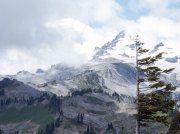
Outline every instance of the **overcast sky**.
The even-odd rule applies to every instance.
[[[0,74],[14,74],[21,70],[27,70],[33,72],[38,68],[48,69],[52,64],[63,63],[74,65],[79,65],[88,61],[92,55],[95,46],[100,46],[110,40],[122,30],[124,30],[129,33],[135,34],[139,34],[145,43],[153,44],[162,41],[172,46],[180,46],[180,0],[27,0],[0,0]]]

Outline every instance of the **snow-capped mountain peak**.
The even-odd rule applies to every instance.
[[[22,71],[16,75],[12,77],[39,89],[39,90],[48,91],[55,93],[58,95],[67,95],[68,91],[79,90],[89,88],[99,90],[97,89],[102,89],[110,94],[114,92],[131,96],[135,96],[135,78],[136,80],[135,73],[135,45],[134,41],[128,34],[123,31],[121,31],[113,40],[108,42],[101,47],[95,48],[95,54],[92,60],[88,63],[79,67],[68,66],[63,64],[52,65],[50,69],[46,70],[37,69],[39,70],[34,74],[24,71]],[[158,65],[161,67],[165,67],[165,69],[171,68],[178,67],[180,62],[177,60],[180,58],[177,54],[173,55],[173,49],[167,48],[165,44],[159,43],[150,49],[150,56],[160,52],[167,52],[166,57],[164,57]],[[180,82],[180,70],[175,70],[173,75],[171,77],[167,76],[167,77],[164,76],[165,79],[178,86]]]
[[[114,42],[117,41],[118,41],[125,37],[125,31],[124,30],[120,32],[113,40]]]
[[[108,42],[101,47],[102,48],[96,47],[95,50],[95,56],[94,54],[93,59],[96,59],[102,56],[110,54],[108,52],[108,51],[113,49],[117,44],[117,43],[123,39],[124,37],[125,39],[125,31],[121,31],[111,42]]]
[[[37,75],[38,74],[44,73],[44,70],[40,68],[39,67],[36,71]]]

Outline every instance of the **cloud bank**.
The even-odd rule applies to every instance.
[[[122,30],[125,30],[133,35],[138,34],[144,42],[150,45],[157,43],[161,41],[180,50],[179,44],[180,28],[180,4],[179,0],[161,0],[157,1],[147,0],[102,0],[93,0],[89,1],[79,0],[76,1],[72,0],[61,1],[63,0],[33,0],[29,1],[19,0],[0,0],[0,74],[14,74],[21,70],[27,70],[33,72],[38,68],[48,69],[52,64],[63,63],[77,66],[87,62],[91,57],[93,53],[93,49],[97,46],[100,46],[113,38],[116,34]]]

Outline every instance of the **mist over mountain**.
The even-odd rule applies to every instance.
[[[95,47],[94,54],[89,62],[78,67],[60,63],[60,64],[53,65],[48,70],[38,69],[35,74],[27,71],[20,71],[15,75],[11,75],[1,76],[0,86],[4,83],[8,84],[6,93],[12,94],[8,88],[14,86],[17,88],[11,89],[17,97],[22,95],[33,96],[39,96],[43,93],[54,94],[65,98],[72,94],[72,98],[66,99],[62,102],[62,108],[65,112],[64,116],[69,120],[74,120],[78,113],[85,113],[85,119],[84,123],[87,124],[92,123],[96,128],[103,131],[109,121],[113,122],[116,127],[115,131],[119,131],[118,126],[123,126],[122,120],[128,120],[124,126],[127,131],[131,133],[134,131],[135,123],[133,117],[135,104],[136,90],[136,79],[135,56],[135,46],[133,38],[124,31],[121,31],[115,38],[100,47]],[[179,54],[171,48],[166,47],[166,45],[161,42],[156,44],[152,47],[147,55],[153,55],[162,51],[166,53],[161,61],[157,63],[160,67],[167,68],[175,67],[175,69],[172,74],[160,76],[163,81],[172,83],[178,89],[171,95],[172,99],[180,100],[180,69],[176,67],[180,67]],[[143,128],[142,131],[146,133],[161,132],[167,130],[167,128],[159,127],[155,132],[154,127],[160,126],[157,123],[157,126],[152,126],[149,131]],[[114,115],[111,118],[108,112]],[[96,107],[92,109],[93,105]]]
[[[63,95],[63,96],[67,95],[68,91],[75,90],[80,90],[86,88],[86,89],[90,88],[95,89],[101,89],[111,94],[116,91],[119,94],[124,94],[132,96],[135,96],[135,86],[136,78],[135,59],[134,40],[125,31],[121,31],[115,38],[100,47],[95,47],[94,54],[89,62],[79,67],[70,66],[66,64],[62,64],[52,65],[50,69],[47,70],[37,69],[36,73],[32,73],[25,71],[20,71],[15,75],[11,76],[7,76],[7,77],[21,81],[31,86],[35,87],[39,90],[47,90],[54,93],[58,95]],[[170,76],[163,76],[163,79],[172,83],[176,86],[179,86],[180,81],[179,77],[180,73],[180,69],[175,67],[180,66],[179,58],[180,56],[177,52],[165,46],[167,45],[161,42],[154,45],[149,52],[149,56],[161,52],[165,52],[163,59],[160,62],[156,63],[164,68],[170,68],[174,67],[176,68]]]

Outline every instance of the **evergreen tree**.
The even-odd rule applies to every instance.
[[[49,132],[50,128],[49,124],[47,124],[45,130],[45,134],[49,134],[50,130]]]
[[[87,129],[87,134],[90,134],[90,129],[88,124]]]
[[[81,122],[80,121],[80,114],[78,112],[77,119],[77,123]]]
[[[44,134],[42,129],[41,128],[38,132],[38,134]]]
[[[60,126],[60,116],[56,119],[55,124],[55,126],[58,127]]]
[[[5,94],[4,89],[1,89],[0,92],[0,96],[4,96]]]
[[[55,95],[53,95],[50,100],[49,105],[49,110],[53,113],[58,113],[56,112],[60,113],[61,103],[60,97],[59,97]]]
[[[175,88],[172,84],[161,81],[160,77],[163,73],[164,74],[170,73],[174,69],[161,70],[159,67],[155,66],[155,62],[161,59],[163,54],[164,53],[160,53],[154,56],[144,57],[146,58],[142,57],[149,51],[146,49],[142,48],[143,44],[138,40],[136,40],[136,57],[137,77],[137,97],[136,101],[137,107],[137,116],[136,114],[137,119],[136,130],[136,134],[140,134],[140,126],[145,125],[149,122],[157,122],[165,124],[163,125],[168,125],[168,112],[173,109],[174,104],[175,106],[175,102],[174,100],[170,100],[170,95],[175,89]],[[147,86],[143,86],[143,84],[145,85]]]
[[[84,114],[81,114],[80,119],[81,124],[85,123],[84,122]]]
[[[19,134],[19,131],[15,131],[15,134]]]
[[[110,124],[110,129],[113,129],[114,128],[112,122]]]
[[[124,126],[122,126],[121,128],[122,132],[124,130]]]
[[[64,114],[62,109],[60,112],[60,117],[59,115],[60,121],[61,123],[63,120],[63,118]]]
[[[112,123],[113,122],[109,123],[108,124],[107,130],[110,130],[114,128]]]
[[[71,97],[71,93],[72,92],[68,91],[68,97]]]
[[[90,134],[91,134],[95,133],[93,131],[93,127],[91,122],[90,125]]]
[[[53,121],[50,125],[48,124],[46,125],[45,134],[53,134],[54,130],[55,126],[54,128],[54,125]]]
[[[55,126],[54,127],[54,122],[52,122],[50,126],[50,134],[53,134]]]
[[[60,116],[63,116],[63,110],[60,110]]]
[[[172,120],[172,122],[170,126],[169,130],[167,134],[176,134],[180,133],[180,112],[178,111],[177,110],[175,116]]]

